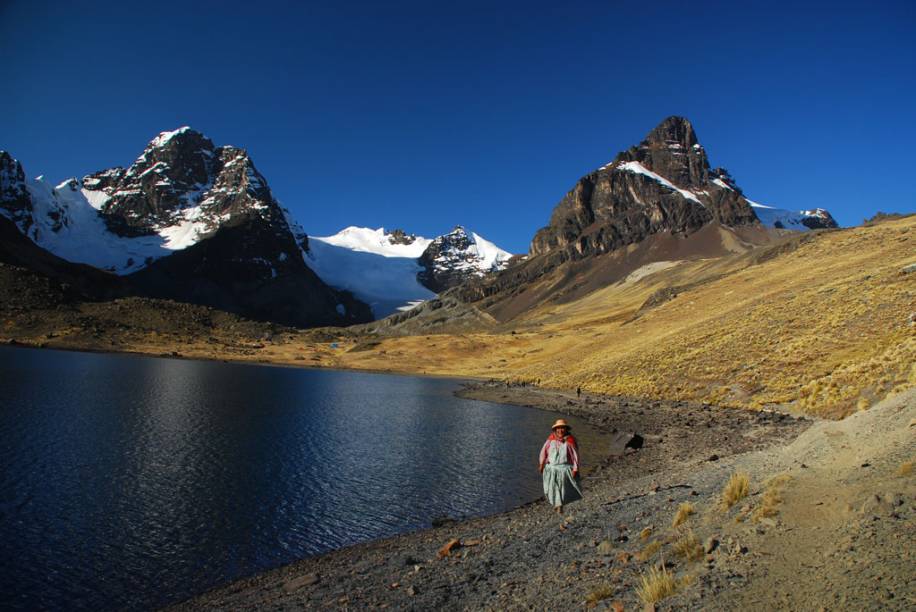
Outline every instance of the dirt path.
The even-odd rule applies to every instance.
[[[586,500],[570,506],[566,516],[555,516],[544,503],[535,503],[500,515],[470,520],[357,546],[309,559],[229,585],[178,606],[174,609],[293,609],[334,607],[419,609],[541,609],[580,604],[598,592],[608,596],[597,605],[606,606],[618,600],[629,608],[638,605],[635,590],[639,575],[655,560],[638,561],[633,557],[653,539],[639,537],[647,529],[656,534],[665,533],[680,502],[711,500],[739,456],[796,438],[811,423],[779,414],[725,410],[683,402],[642,401],[551,392],[529,387],[482,384],[466,390],[465,395],[493,401],[506,401],[579,415],[608,430],[639,431],[645,438],[644,448],[607,459],[585,471]],[[453,538],[461,543],[447,557],[439,558],[437,551]]]
[[[912,390],[839,422],[818,422],[788,446],[739,458],[735,465],[752,474],[752,496],[730,513],[709,509],[699,522],[705,531],[712,532],[725,544],[699,576],[698,584],[670,603],[686,609],[792,609],[797,610],[868,609],[911,610],[916,608],[916,483],[912,469],[916,453],[916,390]],[[761,506],[766,477],[782,479],[774,516],[762,521],[753,521],[754,509]],[[740,523],[734,522],[744,505],[751,506],[750,518]]]

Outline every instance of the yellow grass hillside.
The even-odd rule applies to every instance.
[[[891,392],[916,385],[916,272],[905,274],[903,268],[916,262],[916,215],[875,225],[821,233],[792,250],[751,266],[739,256],[726,260],[683,262],[647,276],[602,289],[574,303],[533,312],[499,333],[382,338],[364,350],[345,352],[355,341],[333,355],[329,363],[355,368],[535,381],[546,387],[576,388],[600,393],[706,401],[722,405],[754,408],[788,404],[809,413],[836,418],[864,409]],[[646,298],[661,287],[687,285],[703,279],[716,279],[679,292],[675,298],[636,315]]]

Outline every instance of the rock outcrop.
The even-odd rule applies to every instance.
[[[26,231],[31,223],[31,199],[26,186],[26,178],[21,164],[6,151],[0,151],[0,212]]]
[[[417,276],[418,281],[432,291],[438,293],[459,285],[470,279],[478,279],[489,273],[505,269],[512,255],[472,232],[467,232],[463,226],[457,226],[449,233],[438,237],[431,241],[418,260],[423,269]]]

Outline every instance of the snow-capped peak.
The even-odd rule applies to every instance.
[[[419,278],[424,285],[437,293],[459,284],[472,277],[477,277],[505,268],[512,255],[473,232],[468,232],[463,226],[456,226],[450,233],[439,237],[432,241],[420,257],[420,262],[424,269]]]
[[[175,130],[162,132],[150,142],[150,146],[157,147],[163,146],[176,136],[192,130],[189,126],[182,126]]]
[[[313,237],[311,239],[359,252],[370,253],[386,257],[397,257],[416,258],[420,256],[432,240],[419,236],[408,235],[414,239],[408,242],[397,237],[406,235],[398,229],[390,233],[383,228],[373,229],[353,226],[349,226],[336,234],[324,237]]]
[[[357,297],[371,306],[376,317],[383,317],[400,310],[405,310],[433,297],[437,293],[467,278],[503,268],[512,255],[477,234],[458,226],[449,233],[433,239],[406,233],[400,229],[370,228],[350,226],[331,236],[311,237],[306,262],[325,282],[334,287],[351,291]]]
[[[450,233],[435,239],[443,244],[442,254],[451,252],[464,260],[460,267],[475,268],[482,273],[488,271],[501,269],[513,255],[499,248],[493,243],[473,232],[468,232],[464,227],[459,225],[454,228]],[[465,255],[471,256],[470,261]]]

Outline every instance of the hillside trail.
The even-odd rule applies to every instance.
[[[698,586],[668,603],[677,608],[821,610],[842,609],[913,609],[916,605],[916,479],[912,470],[916,452],[916,389],[912,389],[840,421],[818,421],[788,446],[749,455],[736,467],[771,482],[757,481],[746,504],[739,503],[735,516],[745,520],[723,525],[720,538],[722,543],[715,567],[699,577]],[[767,487],[776,491],[775,517],[754,517]],[[729,518],[714,510],[703,517],[706,530]]]

